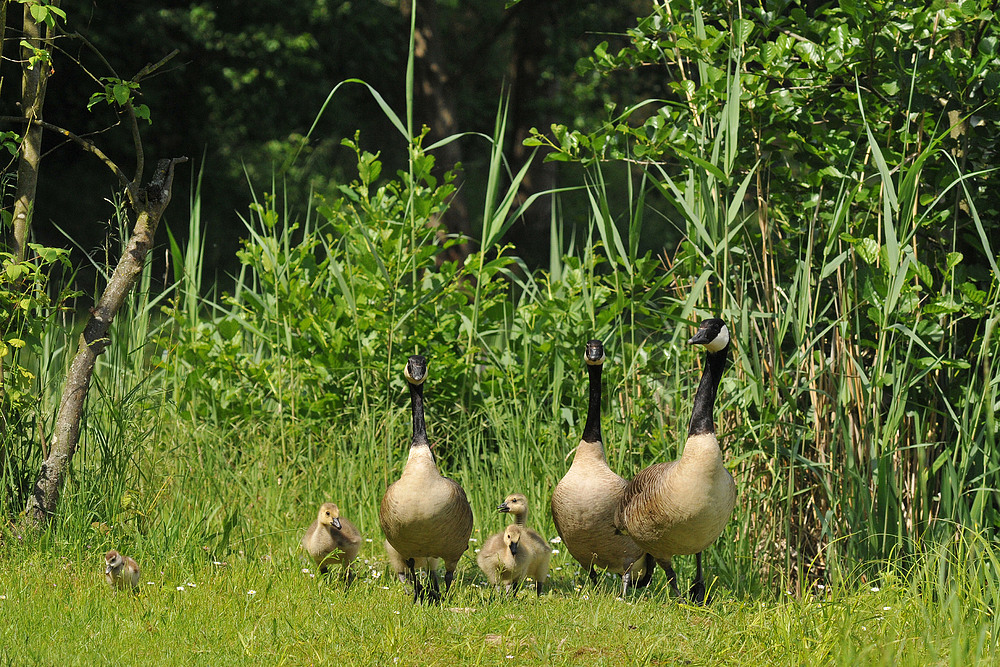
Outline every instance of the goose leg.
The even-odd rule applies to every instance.
[[[696,574],[695,579],[689,591],[689,595],[692,601],[697,604],[706,604],[706,589],[703,575],[702,556],[702,551],[696,555]]]
[[[678,587],[676,574],[672,567],[671,559],[656,559],[656,561],[664,570],[666,574],[668,583],[675,598],[682,598]]]
[[[406,563],[414,589],[414,596],[413,601],[416,603],[424,598],[424,592],[415,569],[415,560],[412,558],[406,561]]]
[[[431,586],[431,590],[428,595],[428,601],[434,603],[439,603],[441,598],[437,573],[431,570],[430,574]]]
[[[648,553],[644,555],[644,570],[643,574],[634,584],[634,588],[645,588],[650,582],[654,573],[656,565],[656,560]]]
[[[592,564],[588,569],[588,574],[591,584],[596,586],[598,578],[597,572]]]
[[[450,591],[451,586],[454,579],[454,569],[446,569],[444,578],[445,586],[445,594],[447,595]],[[441,596],[437,592],[437,581],[435,577],[435,593],[437,596],[437,601],[440,602]]]

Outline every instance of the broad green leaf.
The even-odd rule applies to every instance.
[[[19,279],[23,275],[27,274],[28,272],[27,268],[20,264],[14,263],[9,263],[4,271],[10,280],[15,281]]]
[[[738,46],[742,46],[753,31],[754,27],[753,22],[749,20],[740,18],[742,19],[736,19],[733,24],[733,33]]]
[[[780,49],[774,42],[766,42],[761,48],[761,56],[762,62],[766,65],[770,64],[780,53]]]
[[[49,7],[41,4],[30,4],[30,12],[32,16],[37,23],[45,23],[48,18],[49,11]]]
[[[125,106],[128,102],[130,97],[130,91],[128,86],[123,83],[117,83],[112,87],[114,100],[121,106]]]

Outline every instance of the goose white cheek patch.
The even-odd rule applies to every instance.
[[[721,350],[729,344],[730,340],[730,335],[727,328],[724,324],[716,337],[706,345],[706,349],[710,352],[716,352]]]

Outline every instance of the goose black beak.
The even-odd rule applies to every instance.
[[[518,548],[518,544],[513,542],[509,545],[509,549],[512,555],[516,555],[517,553]]]
[[[509,506],[505,503],[501,503],[497,508],[498,512],[503,512],[501,513],[509,512],[510,510]]]
[[[694,336],[689,339],[688,344],[702,344],[710,342],[709,332],[705,329],[699,329]]]
[[[334,518],[332,522],[334,527],[339,530],[340,530],[342,526],[341,522],[338,518]]]

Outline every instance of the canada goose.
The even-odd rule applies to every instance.
[[[445,564],[445,587],[449,590],[458,561],[467,548],[473,525],[473,513],[461,485],[442,476],[437,467],[427,439],[423,408],[423,384],[427,376],[427,359],[419,354],[409,357],[404,371],[410,390],[413,432],[408,458],[400,478],[388,487],[382,499],[379,514],[380,523],[387,540],[406,564],[414,585],[414,602],[424,599],[426,593],[416,574],[416,558],[441,558]],[[440,599],[436,572],[430,570],[432,589],[428,596],[433,601]]]
[[[392,546],[386,539],[384,545],[390,565],[393,569],[397,577],[402,583],[406,584],[407,580],[408,566],[402,557]],[[415,569],[429,571],[436,570],[438,565],[438,559],[421,557],[414,559],[414,565]]]
[[[586,424],[570,468],[554,489],[551,501],[551,511],[557,531],[573,558],[586,568],[593,584],[598,580],[595,568],[602,568],[621,575],[623,595],[630,586],[643,587],[649,583],[655,564],[631,538],[616,532],[613,521],[626,481],[612,471],[606,460],[602,441],[601,424],[602,369],[605,358],[603,344],[596,339],[586,343],[584,359],[589,373],[589,405]]]
[[[140,571],[139,565],[130,557],[121,555],[115,550],[110,550],[105,555],[106,566],[105,571],[105,578],[107,582],[113,589],[133,588],[139,585]]]
[[[552,551],[544,541],[540,544],[529,535],[529,530],[516,523],[507,526],[503,532],[495,534],[486,540],[477,558],[477,563],[491,584],[498,587],[503,586],[507,592],[512,592],[528,576],[536,581],[536,594],[540,596],[543,592]]]
[[[615,520],[616,526],[629,534],[640,546],[648,551],[664,569],[675,595],[679,593],[671,560],[674,555],[696,554],[696,576],[689,593],[693,601],[701,604],[705,599],[705,586],[702,568],[702,551],[717,539],[728,522],[735,505],[736,487],[732,476],[723,464],[723,458],[715,432],[713,413],[718,386],[726,364],[731,335],[722,320],[714,318],[704,321],[689,343],[704,345],[707,350],[705,367],[695,398],[686,444],[680,459],[671,462],[654,464],[639,472],[625,490]]]
[[[339,508],[335,503],[326,502],[320,506],[317,517],[309,526],[301,542],[302,547],[307,551],[324,575],[333,564],[342,565],[349,583],[353,578],[351,564],[358,554],[362,539],[360,532],[350,521],[340,516]]]

